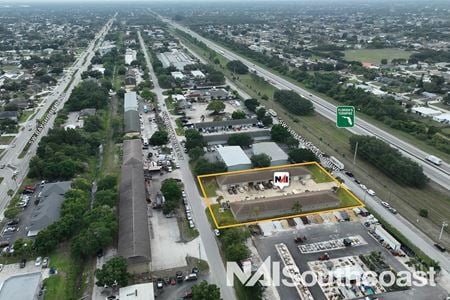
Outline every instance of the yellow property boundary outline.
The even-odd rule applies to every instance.
[[[197,176],[197,179],[204,198],[210,212],[213,222],[217,229],[223,229],[254,224],[261,222],[267,222],[277,220],[281,220],[291,218],[317,214],[322,213],[338,211],[349,209],[357,208],[366,206],[365,204],[349,190],[346,186],[341,183],[334,177],[324,168],[317,162],[313,161],[314,162],[310,162],[291,164],[285,165],[251,169],[245,170],[233,171],[202,175]],[[204,178],[211,177],[215,177],[221,175],[226,175],[240,173],[247,173],[264,170],[272,170],[276,169],[303,166],[307,166],[310,165],[316,165],[322,171],[338,184],[338,187],[344,189],[355,200],[360,204],[356,205],[332,209],[291,215],[279,217],[262,219],[260,220],[250,221],[227,225],[220,226],[217,221],[211,206],[212,206],[207,196],[202,180]]]

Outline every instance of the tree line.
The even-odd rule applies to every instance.
[[[354,135],[350,139],[350,145],[352,150],[355,150],[357,144],[358,144],[357,153],[358,156],[369,162],[393,180],[402,184],[418,188],[423,188],[428,181],[428,179],[423,172],[422,167],[410,159],[404,156],[397,150],[391,147],[386,143],[374,137]]]

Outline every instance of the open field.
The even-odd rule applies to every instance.
[[[14,138],[14,136],[0,136],[0,145],[9,145],[10,143]]]
[[[77,270],[80,268],[80,264],[75,262],[71,257],[69,253],[68,249],[59,248],[50,258],[49,267],[53,267],[57,270],[57,274],[51,276],[44,281],[46,291],[44,295],[44,300],[74,299],[78,298],[74,287],[75,283]]]
[[[385,48],[383,49],[369,49],[347,50],[344,51],[345,59],[351,61],[357,61],[371,63],[376,64],[380,63],[382,59],[386,59],[389,61],[396,58],[402,58],[407,59],[411,56],[411,52],[408,52],[400,49],[390,48]]]

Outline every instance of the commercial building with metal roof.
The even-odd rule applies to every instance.
[[[300,178],[305,179],[310,178],[311,174],[307,168],[299,166],[292,167],[278,168],[275,170],[257,170],[253,171],[236,173],[232,174],[226,174],[220,175],[216,177],[217,183],[222,186],[233,185],[254,182],[252,183],[263,182],[267,182],[273,179],[273,172],[289,172],[292,181]]]
[[[128,263],[128,271],[134,273],[143,273],[149,271],[150,253],[150,241],[147,210],[146,195],[144,178],[142,146],[140,139],[134,139],[132,140],[125,140],[123,144],[123,163],[121,173],[119,212],[119,229],[118,254],[126,258]]]
[[[221,129],[232,128],[237,126],[248,125],[256,125],[259,121],[255,118],[248,118],[244,119],[234,119],[218,121],[204,122],[195,123],[193,124],[194,128],[198,129],[205,128]]]
[[[129,110],[124,113],[124,133],[128,134],[133,133],[139,133],[140,131],[139,112],[134,110]]]
[[[60,212],[62,204],[64,201],[64,196],[67,191],[71,188],[71,181],[63,181],[65,182],[46,183],[42,188],[37,197],[36,201],[39,201],[37,206],[35,206],[32,214],[30,222],[28,226],[28,231],[27,236],[31,237],[36,236],[39,232],[55,222],[60,218]]]
[[[270,158],[271,156],[271,166],[276,166],[285,165],[289,163],[289,158],[287,154],[274,142],[260,142],[262,143],[257,143],[253,144],[252,148],[254,156],[255,155],[263,154],[267,154]]]
[[[29,273],[13,276],[0,283],[0,300],[35,300],[39,299],[39,292],[41,288],[42,280],[42,272],[36,272],[34,273]]]
[[[125,93],[124,98],[124,112],[126,112],[130,110],[133,110],[138,111],[138,105],[137,96],[136,92],[132,91],[134,92],[129,92]]]
[[[155,299],[153,283],[140,283],[142,284],[137,284],[129,286],[124,287],[119,289],[119,299],[122,300],[153,300]]]
[[[218,158],[226,164],[228,171],[232,171],[250,169],[252,166],[251,162],[249,158],[245,153],[240,146],[224,146],[226,147],[221,147],[217,150],[218,152]]]
[[[298,202],[301,208],[300,212],[303,213],[312,212],[336,208],[340,206],[340,201],[335,192],[329,191],[319,191],[315,192],[311,192],[298,194],[282,195],[273,197],[251,200],[232,202],[230,206],[231,211],[236,219],[241,222],[274,217],[292,215],[300,213],[293,210],[294,205]]]

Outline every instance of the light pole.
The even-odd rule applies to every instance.
[[[444,228],[448,226],[448,223],[445,221],[443,221],[442,224],[441,231],[440,229],[439,240],[438,238],[439,242],[441,240],[444,229]]]

